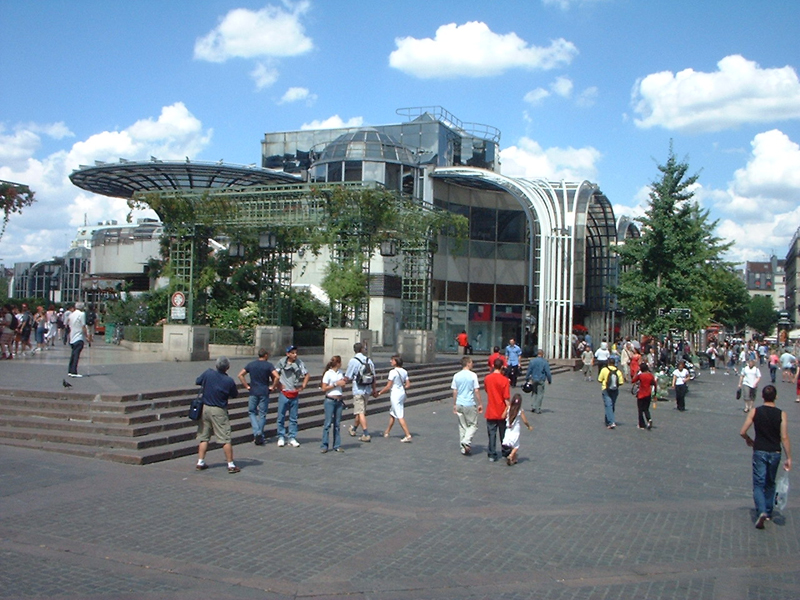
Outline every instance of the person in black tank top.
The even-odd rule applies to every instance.
[[[783,466],[786,471],[791,470],[791,452],[786,413],[776,407],[775,402],[777,394],[775,386],[769,385],[762,390],[763,405],[748,413],[740,433],[748,445],[753,448],[752,466],[753,476],[753,494],[757,517],[755,524],[756,529],[763,529],[766,521],[771,520],[775,494],[775,482],[781,456],[781,445],[787,456]],[[756,439],[751,438],[748,432],[752,425]]]

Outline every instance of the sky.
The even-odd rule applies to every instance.
[[[464,122],[486,124],[500,129],[502,174],[540,179],[596,182],[612,203],[616,215],[640,216],[647,206],[650,183],[658,179],[670,148],[699,175],[694,198],[718,222],[716,234],[734,244],[726,257],[733,262],[783,257],[800,222],[800,50],[800,3],[753,0],[652,2],[644,0],[491,0],[372,2],[364,0],[235,1],[221,0],[54,1],[0,0],[0,25],[13,33],[0,48],[0,179],[30,185],[38,202],[12,217],[0,242],[0,264],[48,259],[66,252],[79,226],[112,219],[124,222],[128,209],[125,201],[91,194],[73,186],[67,177],[74,169],[100,161],[171,159],[259,165],[263,133],[324,127],[384,125],[403,121],[396,109],[440,105]]]

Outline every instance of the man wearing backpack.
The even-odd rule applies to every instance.
[[[607,365],[600,372],[598,380],[601,384],[602,395],[605,409],[605,422],[608,429],[613,429],[616,427],[615,418],[615,406],[619,390],[619,386],[624,383],[622,372],[616,368],[616,359],[609,356]]]
[[[373,361],[363,353],[365,345],[358,341],[353,347],[355,355],[349,362],[345,375],[345,379],[352,384],[354,419],[354,424],[349,427],[349,434],[354,437],[357,435],[357,430],[360,424],[363,433],[359,439],[363,442],[370,442],[371,438],[367,429],[366,410],[369,396],[374,396],[376,391],[375,380],[375,367]]]

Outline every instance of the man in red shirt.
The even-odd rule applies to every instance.
[[[459,347],[459,351],[462,356],[469,354],[469,355],[473,354],[472,347],[469,343],[468,336],[465,330],[461,330],[463,331],[455,337]]]
[[[485,414],[487,424],[488,442],[488,460],[495,463],[498,457],[497,450],[497,438],[498,434],[501,443],[504,436],[506,427],[506,412],[510,402],[510,380],[503,374],[504,360],[498,357],[494,360],[492,372],[485,377],[484,384],[488,399]]]
[[[500,346],[494,346],[493,351],[488,360],[488,365],[490,373],[494,368],[494,361],[499,357],[502,361],[504,370],[506,365],[506,360],[504,355],[500,353]]]

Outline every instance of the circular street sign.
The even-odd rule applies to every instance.
[[[171,303],[173,307],[180,307],[184,306],[186,300],[185,296],[183,292],[178,291],[173,294],[171,298]]]

